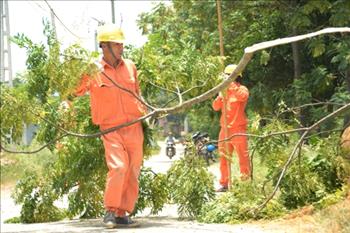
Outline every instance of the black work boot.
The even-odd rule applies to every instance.
[[[110,228],[108,229],[115,228],[117,226],[115,213],[111,211],[107,211],[104,217],[103,222],[105,224],[106,228]]]
[[[117,227],[126,228],[130,228],[139,227],[140,225],[139,223],[133,220],[132,220],[130,216],[125,216],[123,217],[116,217],[115,219],[117,226]]]

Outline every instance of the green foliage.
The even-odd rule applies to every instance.
[[[185,15],[178,14],[172,9],[161,3],[150,13],[142,14],[139,23],[140,28],[146,33],[153,32],[149,36],[149,40],[141,49],[133,51],[133,59],[141,71],[139,77],[144,96],[151,102],[156,102],[157,106],[162,106],[168,103],[169,99],[178,97],[171,92],[187,92],[182,96],[183,100],[191,98],[209,89],[218,82],[218,75],[223,69],[220,58],[214,54],[210,55],[204,54],[200,46],[206,44],[194,38],[200,33],[197,31],[195,36],[188,31],[194,28],[190,25],[193,21],[184,19]],[[200,8],[195,10],[198,14],[200,9],[207,8],[205,5],[194,2],[189,3]],[[174,3],[178,8],[183,6],[180,4]],[[164,90],[159,91],[159,85]],[[196,44],[198,41],[201,45]]]
[[[341,86],[341,87],[336,88],[336,90],[334,94],[332,96],[331,101],[337,103],[346,103],[350,101],[350,93],[346,91],[346,90],[345,86]]]
[[[331,11],[330,24],[333,26],[341,27],[342,26],[348,26],[350,21],[349,17],[348,16],[350,13],[350,4],[348,1],[344,0],[337,0],[339,1],[335,1],[332,5]]]
[[[7,219],[3,222],[7,224],[16,223],[21,223],[21,221],[20,217],[12,217],[14,218]]]
[[[325,45],[321,37],[321,39],[319,38],[318,38],[311,40],[311,42],[309,43],[309,47],[311,51],[313,57],[318,57],[322,55],[325,51],[326,50]]]
[[[270,137],[263,139],[250,139],[250,144],[254,146],[254,162],[255,176],[253,182],[242,182],[234,179],[231,191],[217,197],[214,201],[210,202],[204,206],[201,212],[197,217],[199,221],[210,223],[233,223],[245,221],[249,219],[274,218],[280,216],[290,210],[308,204],[314,204],[320,208],[323,208],[340,200],[347,193],[346,188],[340,189],[349,177],[350,165],[349,161],[344,158],[340,152],[338,142],[340,136],[335,133],[326,138],[322,138],[316,135],[310,138],[307,145],[303,145],[303,149],[294,159],[280,183],[278,191],[275,197],[260,211],[256,212],[255,207],[259,206],[272,191],[276,184],[283,166],[284,166],[298,138],[297,135],[282,135]],[[259,129],[260,133],[265,134],[272,132],[288,130],[288,125],[276,120],[272,120],[269,124],[265,125],[263,129]]]
[[[334,133],[329,136],[323,140],[319,140],[315,138],[310,142],[313,142],[311,149],[317,151],[312,158],[310,157],[309,165],[312,171],[317,174],[318,177],[322,182],[325,186],[327,193],[337,189],[342,185],[343,179],[349,175],[345,173],[346,167],[346,162],[342,160],[341,154],[337,145],[338,135]]]
[[[143,159],[146,160],[152,156],[152,154],[157,147],[157,150],[159,146],[157,144],[155,140],[155,134],[156,130],[153,128],[151,128],[147,122],[143,121],[142,124],[144,136],[143,149]]]
[[[194,132],[197,131],[205,132],[209,133],[210,138],[215,139],[219,133],[220,128],[219,119],[220,113],[213,111],[212,107],[211,106],[212,100],[208,100],[197,106],[189,111],[187,115],[188,116],[189,124]],[[214,125],[213,122],[218,122]]]
[[[270,55],[267,51],[266,53],[266,50],[263,50],[261,53],[260,60],[260,64],[265,65],[267,65],[269,60],[270,60]]]
[[[39,177],[33,174],[26,174],[25,178],[22,179],[17,183],[15,193],[14,191],[13,198],[17,204],[23,203],[21,211],[20,220],[23,223],[27,223],[44,222],[61,220],[64,216],[64,213],[57,208],[53,203],[57,198],[57,196],[53,190],[52,190],[48,180],[47,181],[45,176]]]
[[[213,201],[206,204],[203,208],[201,213],[198,217],[198,221],[209,223],[235,223],[248,220],[249,219],[272,218],[280,216],[287,211],[286,210],[285,207],[278,202],[273,200],[260,212],[256,214],[254,211],[253,207],[257,206],[264,198],[262,192],[262,187],[256,184],[247,182],[233,181],[235,182],[232,187],[230,191],[219,196]]]
[[[349,67],[350,63],[350,39],[345,37],[345,40],[343,40],[338,43],[333,45],[334,48],[335,46],[335,56],[332,58],[331,63],[339,64],[338,65],[338,70],[343,71],[344,71]]]
[[[14,88],[9,88],[2,85],[1,88],[0,109],[1,127],[1,136],[2,140],[5,140],[5,135],[9,135],[14,142],[18,142],[21,138],[23,133],[24,122],[28,124],[37,122],[37,119],[33,116],[32,111],[36,111],[37,108],[36,101],[31,101],[29,98],[28,93],[24,85],[20,85]]]
[[[290,166],[280,185],[280,189],[281,193],[279,197],[282,204],[289,209],[297,208],[316,201],[323,197],[326,194],[324,185],[318,180],[317,174],[312,172],[305,162],[302,157],[297,162]]]
[[[144,168],[141,170],[141,174],[139,178],[139,197],[134,210],[133,215],[134,215],[142,211],[147,207],[151,207],[151,214],[156,214],[163,209],[164,205],[168,203],[169,195],[169,189],[168,185],[167,178],[164,174],[154,174],[150,168]]]
[[[60,49],[60,45],[54,34],[54,32],[49,24],[44,22],[44,33],[47,37],[47,45],[42,43],[36,44],[23,34],[19,34],[12,39],[12,41],[22,48],[26,48],[28,56],[26,63],[28,71],[25,77],[25,81],[27,85],[29,96],[32,98],[36,98],[43,103],[46,103],[48,99],[54,94],[58,94],[62,101],[66,99],[72,94],[79,83],[82,76],[84,74],[93,76],[98,70],[98,66],[93,64],[99,55],[95,52],[91,53],[76,44],[70,46],[61,53]]]
[[[46,102],[47,94],[49,87],[49,79],[47,71],[45,69],[45,64],[48,59],[48,55],[44,44],[36,44],[32,42],[29,38],[22,34],[18,34],[20,35],[15,36],[12,41],[16,43],[21,48],[26,47],[28,56],[27,57],[26,63],[28,70],[28,72],[25,77],[27,83],[28,93],[31,98],[35,97],[42,102]]]
[[[99,54],[95,52],[91,53],[84,49],[78,44],[74,44],[64,50],[62,55],[65,59],[61,63],[57,63],[57,59],[53,59],[53,61],[48,64],[48,70],[50,73],[50,88],[52,93],[56,92],[60,94],[61,99],[67,99],[68,96],[74,92],[80,81],[83,75],[88,75],[92,76],[97,73],[99,68],[98,64],[94,64]]]
[[[52,172],[53,188],[61,196],[68,194],[69,206],[69,218],[78,215],[85,217],[96,217],[101,215],[103,211],[103,192],[105,184],[105,177],[107,170],[104,160],[103,146],[100,140],[96,138],[82,140],[77,138],[65,138],[62,142],[63,147],[58,152],[59,159],[55,164]],[[94,192],[94,196],[90,194]]]
[[[188,217],[193,218],[199,215],[204,204],[213,199],[214,197],[214,193],[213,178],[212,174],[208,172],[205,165],[205,161],[197,156],[193,153],[189,152],[186,156],[175,162],[169,170],[167,174],[168,178],[168,186],[170,190],[170,195],[171,199],[174,203],[178,205],[178,212],[181,217]]]
[[[327,207],[337,203],[340,201],[345,199],[349,191],[349,186],[344,184],[343,185],[343,186],[332,193],[327,195],[321,199],[315,204],[316,208],[323,209]]]
[[[37,140],[41,143],[48,143],[54,140],[59,134],[59,128],[57,127],[53,127],[53,125],[61,121],[61,119],[57,111],[59,104],[60,104],[57,98],[49,100],[47,105],[44,106],[40,114],[43,118],[41,119],[45,119],[40,122],[40,127],[37,133],[36,141]],[[51,144],[47,147],[52,151],[54,150],[55,146],[54,144]]]
[[[243,83],[250,89],[250,97],[247,109],[258,113],[263,117],[269,117],[276,113],[279,103],[283,101],[289,106],[295,106],[318,101],[329,101],[336,90],[342,90],[337,95],[347,95],[347,90],[343,88],[346,84],[344,72],[348,66],[349,44],[348,35],[331,34],[326,36],[318,37],[298,43],[297,55],[299,54],[301,77],[295,78],[293,50],[290,45],[275,47],[257,54],[256,58],[252,60],[244,73]],[[148,35],[149,41],[139,54],[137,59],[144,76],[140,78],[146,83],[149,81],[169,89],[183,83],[194,85],[192,82],[194,75],[187,71],[199,67],[193,58],[198,50],[204,59],[218,54],[219,48],[216,15],[216,6],[215,2],[186,1],[186,5],[180,1],[174,1],[172,7],[161,4],[154,8],[152,12],[143,14],[140,18],[139,25],[143,30],[144,34]],[[223,0],[222,9],[226,63],[238,62],[244,48],[258,42],[314,31],[326,26],[348,26],[349,17],[344,17],[349,10],[349,3],[342,1],[294,2],[288,5],[282,2],[246,1],[232,2]],[[309,125],[335,109],[319,106],[311,109],[284,116],[291,123]],[[212,111],[209,103],[205,106],[195,106],[190,113],[192,128],[204,128],[199,123],[203,118],[203,114],[192,114],[199,112],[204,113]],[[148,98],[165,104],[168,100],[166,91],[155,92],[155,87],[144,83],[143,90],[148,90]],[[333,122],[323,128],[330,129],[335,126]],[[216,117],[207,119],[217,122]],[[210,129],[214,135],[217,129]],[[211,77],[216,77],[214,72]],[[208,87],[217,83],[213,82]],[[198,69],[204,73],[204,69]]]
[[[38,153],[30,155],[26,154],[14,154],[3,152],[1,152],[1,185],[11,184],[22,178],[27,173],[44,174],[47,166],[53,162],[56,158],[56,156],[48,150],[44,150]],[[24,150],[23,147],[16,146],[15,149],[18,150]],[[32,147],[36,148],[38,145],[36,144]]]
[[[15,192],[17,203],[23,203],[20,219],[24,222],[31,222],[52,221],[61,218],[61,212],[54,206],[52,202],[68,194],[69,206],[67,216],[93,217],[100,216],[104,210],[102,202],[106,170],[103,153],[103,147],[101,141],[97,138],[82,140],[78,138],[65,138],[56,144],[52,144],[53,140],[63,134],[58,128],[64,128],[72,131],[88,133],[96,132],[98,128],[92,125],[88,97],[84,97],[73,101],[69,106],[62,105],[61,101],[67,98],[74,90],[83,74],[93,75],[97,70],[97,66],[93,65],[96,54],[92,54],[76,45],[69,47],[61,54],[59,44],[49,26],[45,25],[45,34],[48,38],[47,42],[48,48],[43,44],[39,45],[35,44],[22,34],[14,38],[15,42],[21,46],[26,47],[28,54],[27,66],[28,70],[22,89],[16,88],[12,90],[22,93],[22,98],[16,96],[12,97],[2,96],[2,101],[8,101],[10,104],[2,104],[3,115],[13,111],[10,107],[16,108],[16,112],[30,115],[40,126],[37,136],[38,142],[49,143],[49,149],[58,155],[58,159],[53,161],[52,165],[48,167],[45,176],[45,182],[38,178],[22,178]],[[30,112],[17,110],[21,107],[16,105],[17,101],[29,108],[35,106]],[[27,102],[22,99],[29,93]],[[17,120],[22,124],[26,117]],[[12,127],[15,120],[11,120]]]

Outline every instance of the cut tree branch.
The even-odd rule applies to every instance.
[[[103,131],[91,134],[80,134],[64,130],[67,136],[73,136],[85,138],[97,137],[101,136],[105,134],[136,123],[141,121],[150,117],[155,117],[159,115],[174,114],[182,111],[190,107],[195,104],[202,102],[212,97],[218,93],[223,90],[233,81],[237,78],[238,74],[242,73],[245,68],[248,64],[252,58],[254,53],[258,51],[277,46],[303,40],[317,36],[325,34],[334,33],[350,33],[350,27],[340,27],[338,28],[328,28],[307,34],[280,39],[259,43],[249,47],[245,48],[244,53],[236,68],[227,79],[213,88],[196,97],[183,102],[183,103],[176,106],[172,107],[157,109],[150,106],[150,108],[153,108],[151,112],[137,119],[131,121],[111,128]],[[308,132],[307,130],[304,134]]]
[[[269,201],[274,197],[285,174],[287,170],[294,158],[296,153],[300,147],[300,146],[304,141],[306,137],[309,133],[312,130],[322,123],[337,115],[346,110],[350,109],[350,103],[349,103],[344,106],[340,108],[328,115],[318,121],[309,127],[307,127],[307,129],[302,135],[295,146],[294,146],[293,150],[288,159],[284,165],[276,184],[273,191],[264,202],[254,209],[255,212],[257,212],[264,208]]]

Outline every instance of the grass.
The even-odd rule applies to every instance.
[[[349,195],[344,201],[339,202],[336,204],[328,207],[320,211],[315,217],[317,222],[319,222],[321,226],[322,224],[322,229],[321,233],[346,233],[350,232],[350,192]]]
[[[9,185],[13,184],[24,175],[26,171],[31,172],[43,172],[45,168],[50,163],[55,159],[55,155],[48,150],[49,149],[45,149],[35,154],[16,154],[4,152],[0,152],[1,168],[1,186]],[[24,149],[18,146],[13,146],[12,144],[11,149],[16,151],[16,150],[20,151],[21,150],[29,151],[33,149],[38,147],[38,145],[34,145]]]

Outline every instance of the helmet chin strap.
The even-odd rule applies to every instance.
[[[112,65],[114,66],[112,67],[116,67],[120,62],[120,59],[118,59],[112,49],[110,42],[108,42],[107,45],[108,49],[112,56],[115,61],[114,61]]]

